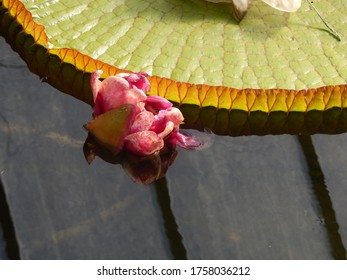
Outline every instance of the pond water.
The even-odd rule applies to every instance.
[[[0,79],[1,83],[0,108],[0,164],[1,178],[21,258],[28,259],[345,259],[347,240],[347,176],[345,169],[347,158],[347,134],[331,136],[319,135],[313,137],[282,135],[278,136],[216,137],[212,147],[199,151],[178,150],[177,158],[168,171],[166,177],[148,186],[138,185],[129,178],[120,165],[110,164],[98,158],[89,166],[84,159],[82,146],[87,135],[82,126],[91,118],[92,110],[89,106],[41,82],[37,76],[31,73],[15,52],[0,37]],[[5,242],[0,241],[0,251]],[[0,253],[0,258],[7,255]]]

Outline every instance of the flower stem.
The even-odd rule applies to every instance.
[[[330,33],[339,41],[341,41],[341,38],[337,31],[331,26],[326,21],[317,9],[310,0],[306,0],[308,3],[310,7],[311,8],[315,11],[320,18],[328,29],[329,29]]]

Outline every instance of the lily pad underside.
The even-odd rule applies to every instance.
[[[316,7],[323,12],[326,19],[343,36],[341,41],[334,40],[317,15],[305,2],[297,13],[288,14],[277,11],[256,0],[240,25],[234,22],[225,4],[210,3],[200,0],[97,0],[25,0],[1,0],[0,5],[0,32],[27,63],[30,69],[58,89],[92,105],[92,97],[89,84],[90,73],[98,69],[103,69],[104,77],[121,72],[145,71],[150,74],[151,94],[163,96],[175,103],[184,112],[186,128],[209,129],[216,133],[232,135],[296,133],[339,133],[347,131],[347,84],[347,49],[345,29],[347,22],[347,6],[344,0],[315,1]]]

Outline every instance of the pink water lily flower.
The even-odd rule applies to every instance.
[[[172,103],[162,97],[156,96],[147,96],[147,93],[150,89],[150,85],[147,79],[147,73],[136,73],[130,74],[124,73],[108,77],[102,81],[98,80],[103,73],[100,69],[91,74],[90,82],[94,100],[94,109],[93,116],[97,117],[107,112],[125,105],[132,105],[134,112],[127,125],[129,129],[123,139],[118,144],[118,149],[125,149],[135,154],[143,156],[150,155],[162,149],[166,144],[173,148],[177,145],[184,148],[191,149],[199,147],[202,143],[194,137],[187,136],[179,132],[179,127],[183,122],[184,118],[181,112],[178,108],[173,107]]]

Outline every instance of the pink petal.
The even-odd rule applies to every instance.
[[[158,114],[158,117],[165,117],[165,120],[168,121],[172,121],[177,129],[183,122],[184,118],[181,112],[178,108],[173,107],[165,110],[161,110]]]
[[[174,136],[176,144],[181,147],[187,149],[196,149],[202,146],[203,145],[202,141],[201,141],[195,137],[190,137],[179,132],[177,132],[175,136]]]
[[[174,132],[170,134],[169,138],[165,139],[167,144],[172,144],[173,148],[177,145],[176,144],[182,148],[194,150],[199,149],[197,150],[205,149],[209,147],[213,144],[215,135],[210,131],[206,130],[202,132],[195,130],[189,131],[195,135],[185,134],[188,132],[180,132],[176,130]]]
[[[125,104],[130,104],[134,105],[138,107],[140,112],[144,106],[144,102],[147,98],[144,92],[140,90],[136,89],[130,89],[129,84],[125,79],[115,76],[111,76],[102,81],[96,96],[94,103],[94,115],[97,116],[101,114],[116,108]]]
[[[143,156],[150,155],[157,151],[161,150],[164,146],[164,142],[155,132],[151,131],[142,131],[128,135],[125,139],[125,148],[134,153],[135,154]]]
[[[158,133],[158,136],[163,139],[169,135],[174,129],[174,123],[170,121],[168,123],[167,121],[164,129],[162,132]]]
[[[146,92],[150,90],[150,84],[147,78],[148,74],[143,72],[140,72],[136,73],[131,73],[133,74],[123,73],[116,75],[125,79],[129,82],[131,88],[136,88],[143,91],[144,92]]]
[[[96,99],[99,91],[101,87],[101,83],[102,83],[99,79],[101,76],[103,72],[102,70],[97,70],[91,74],[90,80],[90,84],[93,96],[94,101],[94,103]]]
[[[156,115],[150,130],[160,133],[164,131],[166,129],[168,122],[172,122],[174,126],[174,128],[178,130],[180,125],[183,123],[184,118],[180,110],[174,107],[172,107],[167,109],[159,111],[160,112]]]
[[[102,81],[94,101],[94,115],[97,116],[101,114],[116,108],[122,105],[127,104],[122,101],[122,95],[128,90],[129,86],[127,81],[123,79],[113,76],[111,76]]]
[[[135,118],[134,122],[131,127],[131,133],[135,133],[141,131],[149,130],[152,124],[154,119],[154,115],[150,112],[146,111],[142,111],[142,112],[138,114]]]
[[[160,110],[164,110],[169,108],[173,106],[173,105],[171,102],[164,98],[159,96],[148,96],[146,100],[146,109],[153,112],[157,112]]]

